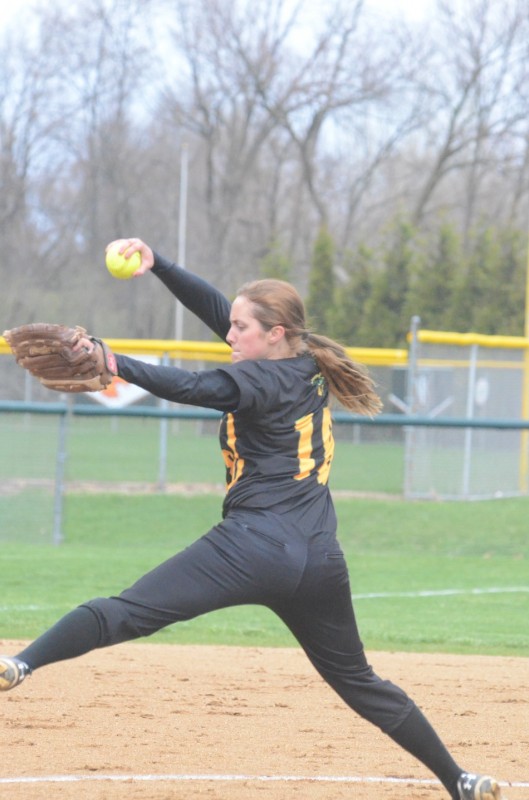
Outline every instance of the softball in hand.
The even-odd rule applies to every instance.
[[[141,266],[141,255],[138,251],[134,253],[128,258],[119,252],[120,245],[114,245],[107,251],[105,260],[107,268],[113,277],[120,279],[130,279]]]

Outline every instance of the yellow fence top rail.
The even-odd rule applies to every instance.
[[[230,362],[230,347],[223,342],[184,341],[160,339],[122,339],[104,337],[110,348],[116,352],[132,355],[142,355],[168,356],[172,359],[225,362]],[[484,347],[514,349],[529,349],[529,339],[522,336],[487,335],[469,332],[465,333],[420,329],[417,334],[420,342],[464,346],[478,345]],[[346,347],[347,354],[354,360],[367,365],[394,366],[408,364],[408,351],[403,349],[356,347]],[[0,336],[0,354],[10,354],[11,350],[4,338]]]
[[[371,366],[389,366],[406,365],[408,360],[408,351],[405,349],[364,348],[356,347],[345,347],[350,358],[357,362]]]
[[[512,336],[488,335],[469,332],[465,333],[434,331],[424,329],[420,329],[417,334],[418,340],[423,343],[443,344],[465,346],[478,345],[483,347],[496,348],[505,348],[509,349],[518,348],[525,349],[529,347],[529,339],[522,336]]]
[[[155,339],[125,339],[105,338],[105,341],[114,352],[132,355],[142,355],[167,356],[172,359],[178,359],[202,361],[229,362],[231,350],[227,344],[220,342],[186,341]],[[363,348],[347,347],[346,349],[350,357],[357,362],[369,365],[392,366],[407,363],[407,349]],[[0,336],[0,354],[10,354],[11,351],[5,339]]]

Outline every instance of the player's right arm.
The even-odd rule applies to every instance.
[[[107,245],[106,252],[115,245],[126,258],[138,251],[141,256],[141,265],[133,277],[139,277],[151,270],[183,305],[193,313],[217,335],[225,342],[230,326],[230,315],[231,305],[227,298],[213,286],[203,279],[169,261],[154,251],[144,242],[138,238],[119,239]]]
[[[203,279],[169,261],[158,254],[154,252],[154,263],[152,271],[184,306],[188,309],[203,322],[217,335],[225,342],[230,326],[230,315],[231,305],[227,298],[213,286]]]

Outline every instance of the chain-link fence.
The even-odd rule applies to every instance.
[[[409,352],[366,350],[351,355],[369,366],[385,406],[381,416],[371,421],[336,410],[334,430],[338,442],[330,489],[350,495],[402,496],[413,499],[476,499],[527,494],[527,358],[524,340],[414,331]],[[137,490],[164,492],[176,485],[201,484],[221,493],[222,469],[217,450],[218,415],[212,411],[176,406],[146,395],[121,402],[119,390],[100,404],[95,395],[57,395],[50,393],[9,358],[0,356],[0,539],[61,542],[63,535],[64,494],[70,491],[109,491],[119,483]],[[168,363],[187,354],[164,352],[158,344],[158,358]],[[188,365],[190,369],[203,367],[198,344]],[[130,352],[141,354],[141,343],[136,342]],[[150,357],[157,351],[153,343],[146,348]]]
[[[526,412],[527,352],[524,340],[513,337],[491,337],[418,331],[412,333],[407,385],[406,412],[432,421],[431,425],[406,428],[406,461],[405,494],[409,498],[476,499],[515,496],[527,493],[527,429],[509,427],[515,421],[522,422]],[[454,424],[450,427],[437,427],[433,424],[440,418]]]

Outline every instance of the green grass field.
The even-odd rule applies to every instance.
[[[529,539],[527,521],[529,498],[474,502],[407,502],[402,500],[338,499],[339,535],[350,567],[352,591],[361,632],[367,649],[493,654],[529,656]],[[71,608],[90,597],[116,593],[152,567],[208,530],[220,517],[221,497],[205,496],[194,498],[169,495],[66,494],[63,523],[64,543],[54,548],[49,531],[53,520],[53,496],[49,489],[33,485],[20,492],[0,492],[0,578],[2,589],[0,638],[33,638]],[[159,424],[156,420],[104,418],[74,419],[69,433],[66,480],[115,482],[120,480],[156,482],[158,476]],[[161,642],[212,643],[284,646],[295,644],[270,611],[255,606],[221,611],[166,629],[151,640]],[[399,495],[402,490],[403,452],[399,442],[354,443],[352,430],[339,443],[332,474],[332,488]],[[0,479],[54,478],[57,429],[57,419],[6,414],[2,421]],[[213,424],[171,423],[167,457],[167,482],[223,483],[223,471]]]
[[[69,424],[66,469],[67,480],[106,481],[110,482],[119,480],[156,482],[159,476],[160,422],[154,419],[132,418],[74,417]],[[0,419],[0,452],[6,455],[0,459],[0,479],[54,477],[55,463],[58,436],[58,421],[56,417],[9,414]],[[354,443],[352,430],[344,428],[333,466],[333,488],[399,493],[402,489],[403,449],[400,443],[387,442],[363,444]],[[167,443],[166,478],[168,482],[201,482],[222,484],[224,475],[217,437],[217,422],[206,422],[170,421]]]
[[[492,654],[529,656],[529,546],[526,521],[528,500],[487,501],[480,503],[412,503],[395,500],[337,500],[341,540],[349,563],[355,607],[365,646],[369,649]],[[0,579],[3,591],[0,638],[33,638],[70,608],[91,597],[118,592],[141,574],[186,545],[219,519],[220,497],[183,498],[178,496],[68,495],[66,504],[65,543],[60,546],[4,543],[0,559]],[[253,606],[219,611],[196,620],[172,626],[151,639],[160,642],[244,644],[256,646],[293,646],[292,638],[268,610]]]

